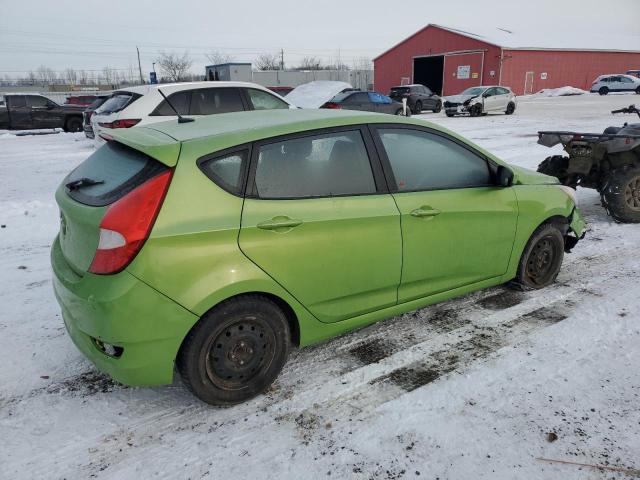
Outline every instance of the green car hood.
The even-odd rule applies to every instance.
[[[513,183],[516,185],[548,185],[559,184],[559,180],[557,178],[540,173],[521,167],[509,164],[507,167],[513,171],[515,177]]]

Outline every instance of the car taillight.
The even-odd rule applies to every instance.
[[[98,246],[92,262],[88,271],[95,274],[112,274],[120,272],[133,260],[144,244],[150,233],[167,191],[174,170],[169,170],[147,181],[111,205],[107,210],[105,215],[100,224],[100,233]]]
[[[343,108],[338,104],[334,102],[327,102],[320,108],[335,109],[339,109]]]
[[[116,129],[121,128],[129,128],[134,126],[142,120],[140,119],[125,119],[121,120],[116,120],[112,122],[99,122],[99,125],[104,128]]]

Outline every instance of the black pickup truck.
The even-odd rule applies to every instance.
[[[0,101],[0,129],[26,130],[33,129],[61,128],[68,132],[79,132],[83,130],[82,112],[86,107],[78,105],[59,105],[46,97],[35,94],[4,94],[4,104]]]

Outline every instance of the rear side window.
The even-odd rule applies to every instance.
[[[191,115],[207,115],[231,112],[243,111],[244,109],[239,89],[235,88],[207,88],[203,89],[192,90],[192,94],[190,112]]]
[[[29,106],[34,107],[46,107],[51,104],[52,105],[54,104],[47,98],[40,96],[31,95],[27,97],[28,103]]]
[[[189,114],[191,95],[191,91],[186,90],[174,93],[167,97],[170,102],[180,115],[185,115]],[[150,115],[153,116],[175,116],[176,112],[169,104],[166,100],[163,100]]]
[[[104,104],[95,112],[103,115],[119,112],[142,96],[132,92],[115,92],[110,98],[106,100]]]
[[[223,189],[231,193],[238,195],[242,195],[243,185],[243,175],[248,157],[248,150],[241,150],[213,158],[200,160],[198,164],[203,173]]]
[[[12,96],[7,98],[9,98],[9,105],[14,108],[25,107],[26,107],[26,98],[23,96]]]
[[[376,193],[376,187],[368,155],[360,131],[356,130],[303,137],[260,146],[255,176],[255,189],[259,198],[270,199],[305,198],[371,194]]]
[[[81,203],[92,206],[105,206],[114,202],[147,180],[169,168],[141,152],[114,141],[110,141],[98,149],[64,179],[68,196]],[[101,183],[82,186],[83,178],[86,184],[92,181]]]
[[[290,108],[288,104],[275,96],[263,91],[255,89],[246,89],[247,93],[254,110],[286,109]]]
[[[418,130],[404,129],[378,129],[399,191],[419,191],[475,187],[491,185],[491,176],[487,161],[460,145],[444,137]]]

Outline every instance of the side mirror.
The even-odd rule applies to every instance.
[[[506,167],[501,165],[497,167],[496,178],[496,182],[498,186],[503,187],[509,187],[513,184],[514,176],[512,171]]]

